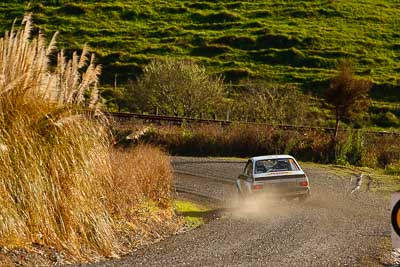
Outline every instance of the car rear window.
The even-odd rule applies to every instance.
[[[296,163],[293,159],[287,158],[283,158],[279,159],[269,159],[256,161],[255,166],[255,174],[267,173],[269,172],[290,171],[298,171],[299,169],[298,165]]]

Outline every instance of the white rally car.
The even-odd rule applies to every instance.
[[[247,163],[242,174],[240,174],[236,182],[238,190],[241,196],[246,197],[255,193],[273,194],[279,197],[288,199],[299,198],[300,202],[306,200],[310,195],[310,187],[308,178],[294,157],[287,155],[270,155],[266,156],[251,157]]]

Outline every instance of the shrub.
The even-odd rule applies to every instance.
[[[390,175],[394,175],[399,176],[400,174],[400,162],[396,162],[398,163],[389,164],[391,165],[386,166],[385,171],[386,174]]]
[[[397,117],[396,115],[389,111],[386,111],[388,112],[376,114],[373,118],[373,120],[376,125],[383,127],[396,127],[400,125],[400,121]]]
[[[305,132],[289,131],[283,131],[278,128],[255,125],[233,125],[228,127],[224,127],[213,125],[190,125],[185,127],[173,126],[161,126],[155,129],[151,135],[143,136],[142,141],[149,143],[160,145],[169,150],[172,154],[192,156],[237,156],[244,157],[265,154],[276,154],[289,153],[302,159],[320,161],[326,161],[327,148],[330,141],[325,134],[310,130]]]
[[[215,110],[224,88],[222,79],[218,77],[212,77],[207,74],[205,68],[200,66],[193,62],[188,60],[177,60],[166,58],[166,59],[153,61],[145,67],[142,77],[131,88],[136,99],[136,103],[140,110],[151,113],[159,113],[165,115],[202,117],[200,116],[205,116],[209,117]]]
[[[372,134],[367,132],[363,133],[359,131],[358,141],[354,142],[354,146],[358,152],[359,156],[358,158],[358,164],[362,166],[375,167],[379,167],[383,168],[389,165],[397,164],[397,163],[400,158],[400,144],[397,135],[382,135]],[[353,163],[357,163],[357,162],[349,162]]]
[[[337,141],[339,141],[335,145],[335,151],[334,160],[336,164],[344,165],[350,163],[354,164],[359,163],[361,150],[360,145],[360,136],[359,132],[352,132],[348,131],[343,133]]]

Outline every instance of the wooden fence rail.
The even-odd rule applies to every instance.
[[[325,127],[305,126],[291,125],[275,124],[257,123],[253,122],[231,121],[224,120],[202,119],[186,117],[180,117],[157,115],[150,115],[134,113],[112,112],[105,112],[106,116],[113,118],[119,121],[140,120],[147,122],[164,122],[181,125],[181,124],[186,123],[191,124],[195,123],[200,124],[218,124],[224,126],[235,124],[254,125],[258,125],[261,127],[270,127],[279,128],[285,130],[291,130],[295,131],[304,130],[312,130],[330,132],[334,131],[334,128]],[[400,136],[400,132],[388,131],[369,131],[367,130],[362,133],[380,136],[387,135]],[[349,131],[347,128],[341,131]]]

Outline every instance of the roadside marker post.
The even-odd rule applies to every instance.
[[[396,192],[391,195],[391,221],[392,229],[391,233],[392,245],[393,248],[400,248],[400,192]]]

